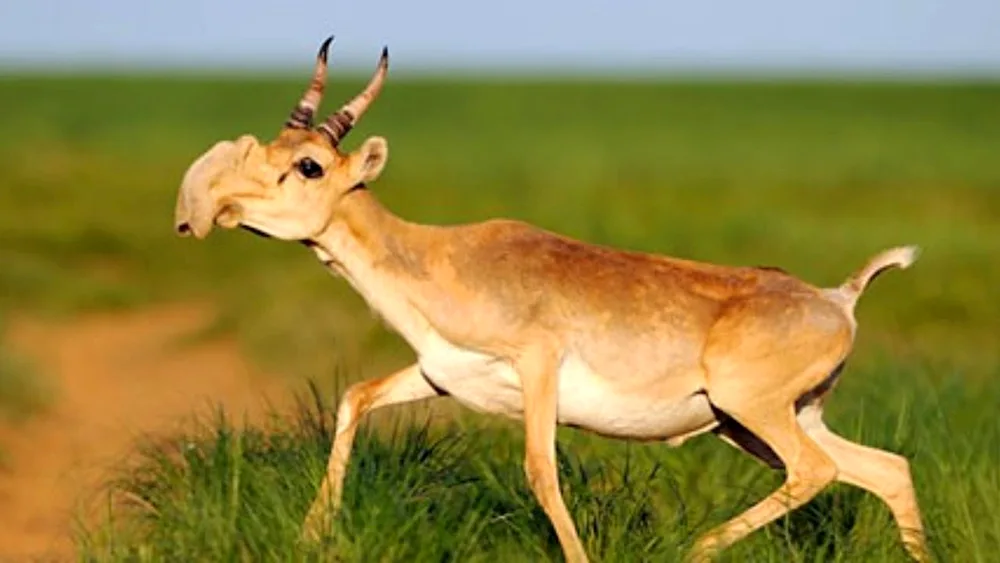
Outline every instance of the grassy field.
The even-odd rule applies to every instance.
[[[392,147],[388,170],[373,188],[390,208],[411,220],[452,223],[508,215],[591,241],[718,262],[781,266],[813,282],[834,285],[884,246],[919,243],[925,251],[913,269],[879,278],[857,308],[861,327],[857,348],[829,409],[828,422],[847,436],[910,456],[934,551],[941,561],[991,561],[1000,548],[1000,518],[992,505],[1000,495],[1000,346],[1000,261],[1000,85],[976,84],[461,82],[393,81],[347,144],[352,147],[368,134],[384,134]],[[0,307],[50,315],[179,299],[211,299],[222,307],[217,331],[232,331],[253,358],[292,377],[313,378],[330,403],[347,381],[379,374],[412,358],[401,342],[377,323],[344,283],[330,278],[304,248],[227,231],[198,244],[172,236],[172,210],[179,178],[192,159],[216,140],[247,132],[270,137],[293,105],[305,80],[120,77],[0,77]],[[146,465],[120,483],[145,508],[120,512],[114,526],[82,534],[88,560],[271,560],[339,558],[346,560],[557,560],[559,547],[524,483],[518,426],[491,418],[461,415],[423,431],[421,414],[376,416],[398,432],[361,435],[347,484],[347,512],[326,546],[314,549],[295,543],[296,528],[322,471],[330,435],[313,408],[302,407],[300,426],[244,435],[207,421],[206,432],[150,448]],[[747,507],[780,482],[780,477],[708,436],[674,451],[662,445],[627,445],[567,430],[560,433],[563,488],[592,555],[602,561],[673,560],[698,534]],[[870,496],[838,485],[805,508],[725,554],[728,561],[902,561],[888,512]],[[332,108],[360,83],[353,79],[333,84]]]

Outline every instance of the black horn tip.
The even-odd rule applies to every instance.
[[[327,62],[329,49],[330,45],[334,39],[333,35],[327,37],[321,45],[318,52],[317,57],[319,59],[323,62]]]
[[[388,61],[389,55],[388,50],[388,46],[384,46],[382,50],[379,62],[380,66],[388,66]]]

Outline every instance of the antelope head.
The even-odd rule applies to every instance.
[[[313,119],[322,97],[326,79],[330,37],[320,46],[312,79],[305,93],[275,138],[265,145],[252,135],[243,135],[236,139],[218,142],[194,162],[184,174],[175,209],[175,230],[181,236],[192,235],[200,239],[206,237],[214,225],[226,228],[242,227],[260,234],[286,240],[308,240],[321,232],[335,219],[340,200],[353,190],[376,179],[384,167],[388,154],[387,141],[381,137],[369,137],[354,152],[341,152],[339,144],[377,97],[384,83],[388,68],[388,52],[384,49],[373,76],[363,91],[317,126],[313,126]]]

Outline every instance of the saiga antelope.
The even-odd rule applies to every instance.
[[[373,77],[361,93],[314,128],[313,119],[325,87],[329,38],[321,46],[310,85],[274,140],[265,145],[249,134],[215,144],[187,169],[177,198],[176,232],[205,238],[213,226],[242,227],[261,235],[305,243],[329,270],[345,278],[418,355],[416,363],[386,377],[351,385],[340,401],[328,469],[303,528],[307,537],[319,533],[339,507],[345,472],[359,418],[374,409],[446,395],[476,410],[522,419],[526,434],[525,470],[530,487],[554,527],[567,561],[588,559],[561,494],[555,460],[555,436],[558,423],[617,438],[664,441],[674,446],[709,431],[787,474],[781,487],[738,517],[715,528],[697,541],[690,559],[701,561],[810,500],[835,480],[872,491],[890,507],[908,551],[918,561],[927,557],[920,515],[906,458],[853,443],[829,431],[822,421],[822,408],[855,341],[854,305],[869,282],[886,268],[907,268],[916,258],[917,247],[898,247],[880,253],[838,287],[821,289],[776,269],[725,266],[596,246],[508,219],[452,226],[431,226],[405,221],[382,206],[368,188],[386,166],[387,140],[370,136],[353,153],[340,150],[341,141],[376,99],[386,78],[389,57],[384,49]]]

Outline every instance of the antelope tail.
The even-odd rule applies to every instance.
[[[874,256],[859,270],[846,279],[842,285],[838,288],[841,295],[853,304],[860,296],[869,284],[880,274],[892,268],[906,269],[917,259],[920,253],[920,248],[915,245],[890,248]]]

